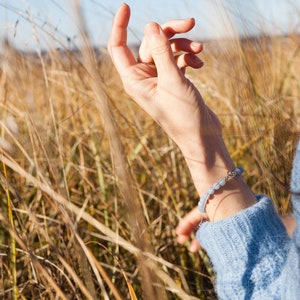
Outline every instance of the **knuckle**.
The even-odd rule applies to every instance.
[[[157,45],[152,48],[152,55],[161,55],[169,52],[170,46],[167,44],[159,44],[161,45]]]

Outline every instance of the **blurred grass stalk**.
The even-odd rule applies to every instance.
[[[10,265],[12,284],[12,298],[13,300],[17,300],[18,298],[17,278],[17,274],[16,255],[17,257],[16,250],[16,242],[13,234],[11,232],[10,235]],[[4,178],[5,179],[4,186],[4,190],[6,191],[7,209],[7,213],[9,222],[12,229],[13,231],[14,229],[13,207],[13,205],[12,200],[10,196],[10,194],[7,175],[6,164],[2,163]]]
[[[17,267],[16,263],[17,259],[16,246],[16,241],[11,231],[9,236],[10,244],[10,267],[11,275],[12,289],[12,293],[11,298],[14,300],[18,300],[17,274]],[[14,231],[14,227],[13,209],[13,205],[10,193],[8,177],[7,172],[6,165],[2,162],[3,175],[1,174],[0,182],[6,194],[7,210],[7,214],[10,226]],[[0,138],[2,138],[2,141],[6,141],[5,138],[5,131],[3,126],[1,126],[1,131]],[[0,81],[1,82],[0,86],[3,86],[5,91],[6,78],[3,74]],[[3,109],[0,117],[5,118],[7,113],[6,109]],[[0,96],[1,98],[2,96],[5,102],[5,94],[1,91]],[[8,150],[10,147],[9,142],[8,144]],[[2,154],[0,150],[0,158]],[[3,73],[5,74],[5,69]],[[2,238],[1,234],[0,238]],[[1,148],[1,143],[0,146]],[[1,173],[1,168],[0,171]]]
[[[164,289],[162,289],[157,276],[145,263],[146,258],[142,252],[154,253],[153,249],[149,242],[151,240],[148,234],[146,223],[143,215],[143,211],[134,187],[125,153],[120,137],[119,130],[115,121],[110,107],[108,95],[105,93],[105,89],[103,85],[103,81],[96,67],[97,63],[93,47],[83,16],[79,1],[75,0],[74,3],[78,18],[78,24],[80,29],[82,41],[82,50],[84,65],[87,71],[88,78],[90,79],[90,85],[95,98],[97,108],[101,117],[104,129],[109,139],[110,145],[110,151],[117,183],[121,195],[127,207],[128,217],[128,221],[131,227],[133,241],[140,250],[137,254],[138,267],[141,278],[141,281],[144,297],[148,299],[167,299]]]

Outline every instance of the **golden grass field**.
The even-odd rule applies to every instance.
[[[1,56],[0,97],[0,299],[216,299],[212,287],[214,276],[204,251],[194,254],[189,253],[186,247],[177,244],[174,230],[180,218],[197,204],[197,195],[190,178],[188,170],[178,148],[162,131],[125,93],[106,51],[95,54],[88,44],[80,53],[52,50],[43,55],[38,51],[32,55],[18,51],[7,43]],[[187,70],[187,75],[200,90],[206,102],[218,115],[223,125],[223,135],[234,161],[245,168],[244,178],[256,193],[265,193],[272,197],[281,216],[289,213],[289,179],[295,145],[300,133],[300,54],[300,35],[291,33],[286,36],[263,36],[256,38],[204,42],[204,51],[201,56],[206,65],[200,70]]]

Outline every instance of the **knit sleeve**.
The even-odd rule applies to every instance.
[[[216,289],[219,299],[273,299],[297,299],[300,294],[300,141],[296,151],[292,172],[291,187],[293,211],[296,222],[296,229],[291,240],[288,236],[284,226],[274,208],[271,200],[265,196],[257,196],[258,203],[229,218],[216,222],[205,222],[199,229],[197,233],[197,239],[206,250],[210,258],[216,273]]]
[[[293,210],[296,221],[296,228],[293,237],[294,241],[298,248],[299,253],[300,251],[300,142],[299,142],[294,160],[291,179],[291,197],[293,206]]]
[[[278,299],[274,296],[281,293],[279,284],[275,285],[276,281],[280,280],[281,272],[284,267],[291,245],[291,240],[288,236],[284,226],[276,212],[270,199],[265,196],[257,196],[258,202],[254,205],[229,218],[216,222],[205,222],[199,229],[197,233],[197,238],[201,244],[206,250],[210,258],[216,273],[216,289],[219,299],[261,299],[262,294],[268,296],[262,299]]]

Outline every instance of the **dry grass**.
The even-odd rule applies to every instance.
[[[186,248],[176,244],[174,230],[179,219],[197,203],[197,196],[184,161],[178,149],[150,119],[126,95],[105,51],[98,54],[88,47],[81,53],[49,51],[45,56],[40,53],[32,55],[20,53],[7,44],[2,56],[0,87],[0,126],[1,130],[0,149],[0,189],[1,193],[0,212],[0,298],[9,299],[138,299],[216,299],[212,290],[213,275],[204,253],[190,254]],[[224,126],[224,138],[237,164],[245,167],[245,178],[257,193],[266,193],[272,197],[280,213],[285,215],[289,210],[289,179],[294,147],[300,131],[299,119],[300,115],[299,94],[300,43],[299,36],[291,34],[286,37],[262,37],[258,39],[238,40],[207,43],[203,55],[206,67],[201,71],[189,71],[188,75],[200,89],[206,101],[218,114]],[[16,243],[16,254],[12,250],[12,242]]]

